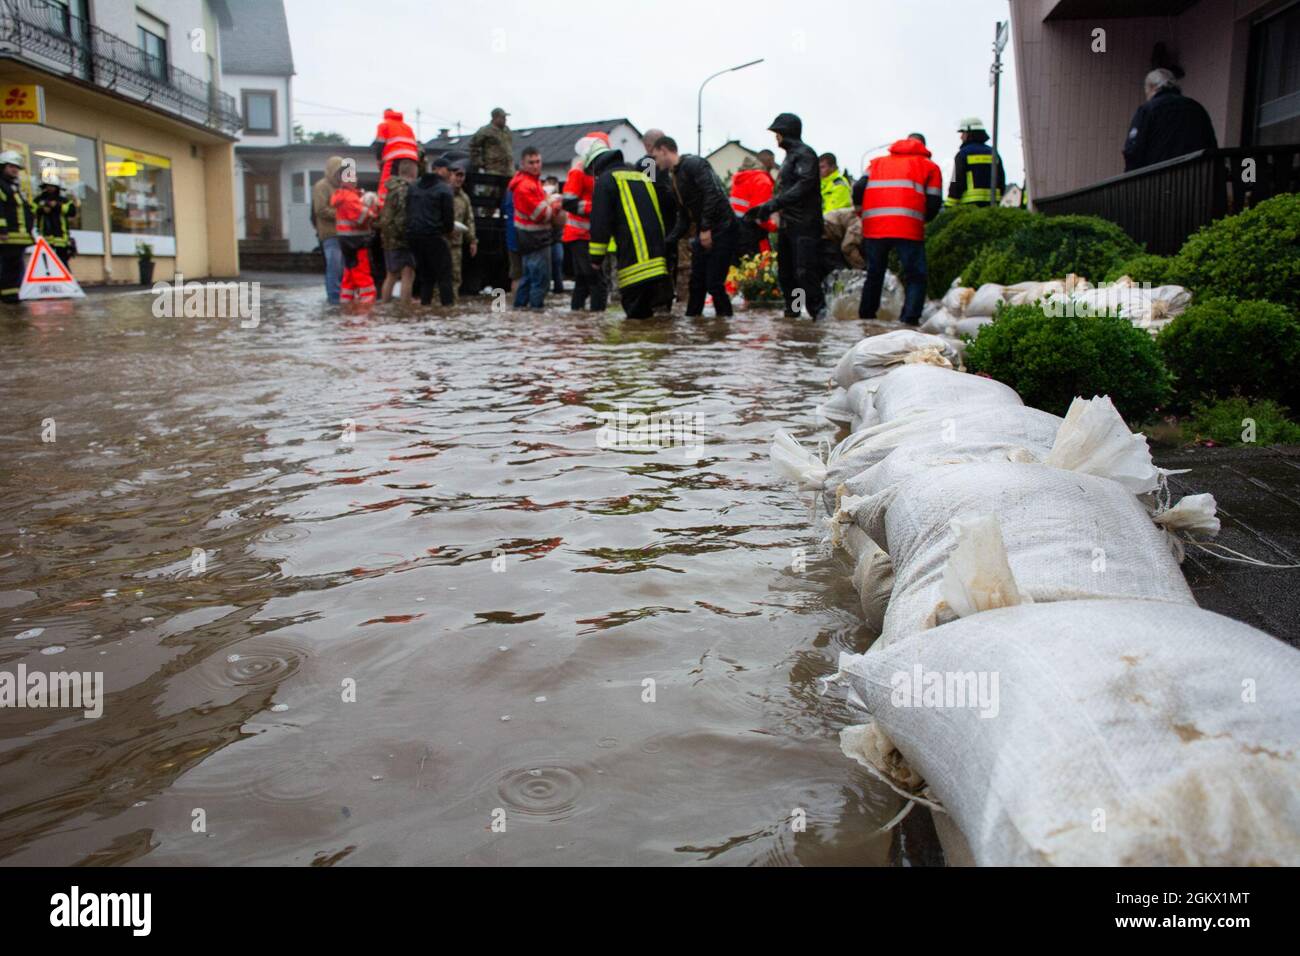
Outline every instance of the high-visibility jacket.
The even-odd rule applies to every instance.
[[[379,161],[385,165],[400,159],[419,160],[418,143],[412,129],[403,119],[403,113],[389,109],[384,111],[384,118],[378,125],[375,140],[383,146]]]
[[[987,206],[1000,201],[1005,184],[1005,171],[999,163],[997,183],[993,183],[993,150],[987,143],[971,141],[963,145],[956,156],[952,180],[946,202],[949,206],[961,204]]]
[[[863,195],[863,235],[865,239],[888,238],[923,240],[928,209],[937,211],[942,200],[942,174],[938,166],[930,160],[930,151],[918,140],[904,139],[891,145],[889,154],[870,162],[867,187]]]
[[[552,206],[538,176],[519,170],[509,184],[514,206],[513,219],[516,243],[521,254],[533,253],[550,244],[552,227],[550,222],[552,215]]]
[[[741,169],[733,174],[729,199],[732,210],[738,218],[742,218],[749,209],[767,202],[771,199],[774,187],[772,177],[761,169]],[[761,228],[769,232],[775,231],[775,225],[768,220],[760,224]]]
[[[624,164],[621,150],[612,150],[595,159],[592,170],[595,177],[589,251],[593,264],[598,270],[605,254],[615,253],[617,260],[617,283],[620,289],[668,275],[663,219],[655,186],[645,174]]]
[[[567,213],[567,217],[562,238],[563,243],[590,239],[590,219],[595,179],[581,168],[575,168],[570,170],[562,191],[562,201]]]
[[[335,210],[337,235],[340,239],[348,239],[355,245],[357,240],[368,240],[371,220],[374,213],[364,205],[360,192],[353,186],[346,184],[336,190],[331,198],[331,204]]]
[[[820,191],[823,214],[839,208],[852,207],[852,185],[840,170],[836,169],[828,176],[820,178]]]
[[[0,234],[0,246],[24,248],[32,243],[31,227],[34,216],[32,205],[23,194],[18,183],[0,178]]]
[[[69,222],[75,217],[77,209],[75,202],[70,199],[61,199],[54,207],[40,203],[36,204],[36,219],[39,230],[50,246],[61,249],[68,247],[70,236]]]

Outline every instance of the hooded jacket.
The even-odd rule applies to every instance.
[[[736,217],[743,217],[749,209],[762,205],[772,198],[774,187],[772,177],[752,158],[746,157],[741,166],[732,176],[729,202]],[[767,232],[775,231],[776,226],[765,220],[758,225]]]
[[[942,204],[943,183],[941,169],[930,159],[931,153],[925,145],[915,139],[903,139],[891,144],[888,155],[874,159],[869,165],[868,180],[863,195],[862,232],[865,239],[892,238],[923,242],[925,223],[936,216]]]
[[[595,177],[589,249],[594,268],[599,269],[613,239],[616,245],[618,287],[622,288],[667,276],[665,233],[655,185],[645,174],[627,165],[620,150],[608,150],[595,157],[588,170]]]
[[[312,196],[311,220],[320,241],[336,237],[337,232],[335,211],[331,203],[333,193],[339,184],[339,176],[344,158],[337,156],[331,156],[326,160],[324,176],[312,186]]]
[[[768,130],[782,134],[785,154],[777,179],[777,190],[773,197],[765,206],[766,214],[780,211],[780,230],[815,231],[819,237],[822,229],[822,204],[820,188],[820,173],[817,153],[801,140],[802,122],[795,114],[783,113],[778,116]]]
[[[376,157],[382,165],[401,159],[419,160],[418,144],[413,131],[409,125],[404,122],[403,113],[387,108],[377,129],[373,145]]]

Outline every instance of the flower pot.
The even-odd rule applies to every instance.
[[[140,281],[141,285],[149,286],[153,285],[154,260],[150,259],[138,259]]]

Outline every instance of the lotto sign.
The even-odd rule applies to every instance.
[[[3,85],[0,89],[3,93],[3,103],[0,107],[0,122],[19,124],[43,124],[45,119],[45,109],[43,87],[38,85]]]
[[[22,281],[19,296],[20,300],[60,298],[82,298],[85,294],[72,274],[43,237],[38,237]]]

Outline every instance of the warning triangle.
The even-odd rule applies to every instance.
[[[38,237],[23,277],[19,295],[20,300],[55,298],[84,298],[84,292],[66,266],[43,237]]]

